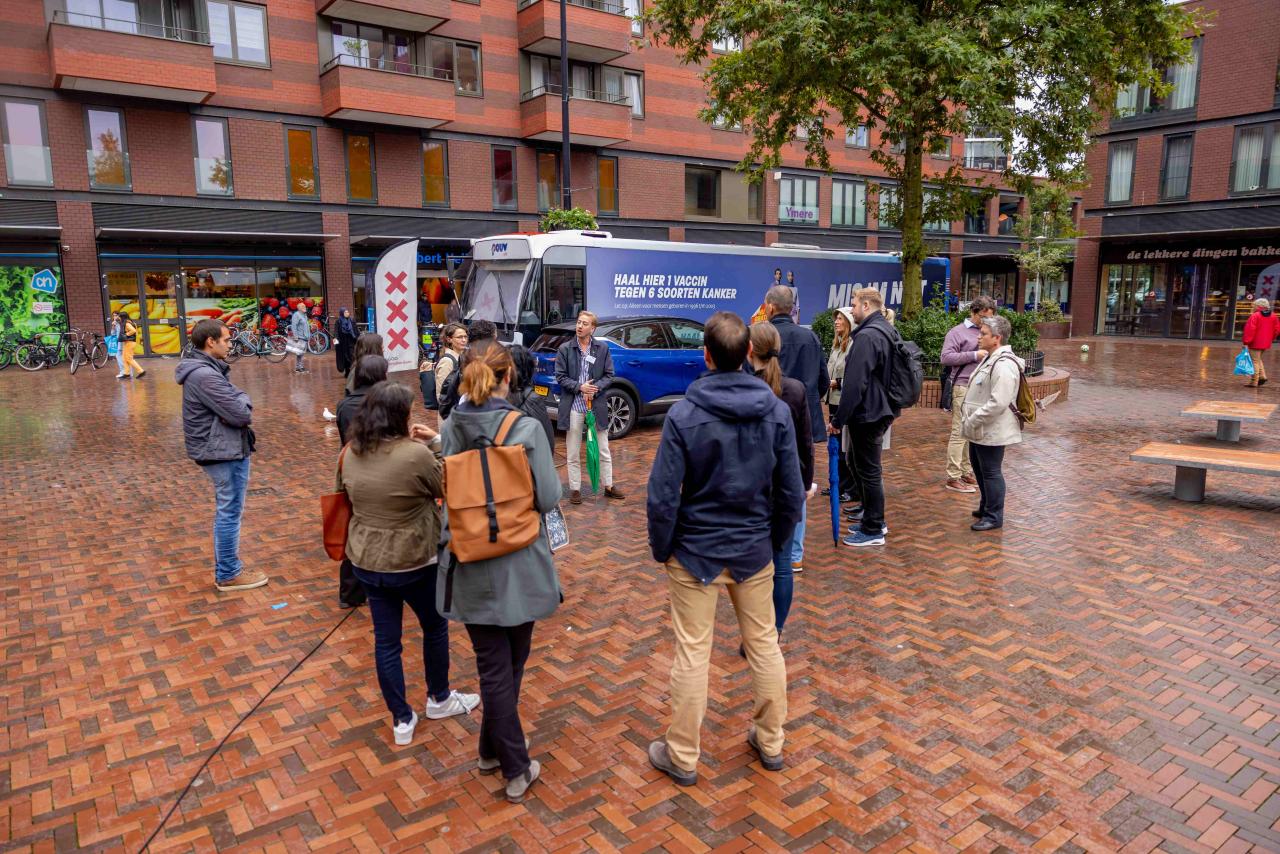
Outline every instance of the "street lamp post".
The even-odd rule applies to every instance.
[[[1034,238],[1036,242],[1037,254],[1036,296],[1033,302],[1033,311],[1038,311],[1042,293],[1042,268],[1041,264],[1042,258],[1041,251],[1044,241],[1047,239],[1045,235],[1039,235]]]
[[[560,0],[560,61],[562,130],[561,173],[562,180],[561,189],[561,207],[566,210],[572,208],[571,189],[570,107],[569,91],[570,75],[567,45],[567,0]]]

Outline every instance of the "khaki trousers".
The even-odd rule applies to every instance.
[[[570,425],[566,435],[566,453],[569,485],[571,490],[580,490],[582,479],[582,460],[580,459],[586,414],[572,410]],[[611,454],[609,445],[607,424],[597,424],[597,432],[600,462],[600,474],[602,486],[608,488],[613,486],[613,471]]]
[[[709,665],[713,639],[717,601],[720,589],[726,587],[736,613],[750,671],[755,699],[753,718],[758,744],[768,756],[782,753],[787,705],[785,664],[779,647],[772,600],[773,572],[771,564],[742,583],[736,583],[726,569],[711,584],[703,585],[673,558],[667,564],[675,649],[671,673],[672,720],[666,736],[670,758],[677,769],[695,771],[700,754],[700,729],[707,707]]]
[[[1263,362],[1263,358],[1266,351],[1249,348],[1249,352],[1254,368],[1255,374],[1250,380],[1250,385],[1256,385],[1258,381],[1268,379]]]
[[[947,476],[949,480],[960,480],[964,475],[973,476],[973,470],[970,463],[968,451],[968,443],[962,436],[963,404],[967,391],[967,386],[953,386],[952,405],[952,422],[947,451]]]

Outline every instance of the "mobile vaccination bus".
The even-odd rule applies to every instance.
[[[852,293],[862,287],[876,287],[885,297],[886,305],[895,309],[901,306],[903,283],[900,257],[886,253],[839,251],[781,246],[761,247],[618,239],[603,231],[563,231],[546,234],[511,234],[480,239],[473,242],[472,264],[461,295],[464,320],[488,319],[497,324],[501,340],[532,345],[545,326],[573,320],[581,309],[589,310],[603,318],[666,316],[705,322],[715,311],[729,310],[749,321],[761,305],[777,269],[794,274],[800,324],[809,324],[820,311],[849,305]],[[921,286],[925,304],[947,292],[950,267],[946,259],[926,259]]]

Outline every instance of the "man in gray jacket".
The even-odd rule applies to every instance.
[[[230,367],[224,360],[231,347],[231,331],[219,320],[205,319],[195,325],[191,337],[194,352],[179,363],[175,375],[183,390],[183,426],[187,455],[209,475],[215,489],[216,507],[214,526],[215,585],[219,591],[239,591],[267,585],[268,577],[260,570],[245,569],[239,557],[239,535],[254,443],[251,427],[252,405],[248,394],[228,381]]]

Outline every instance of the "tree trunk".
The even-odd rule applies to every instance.
[[[901,189],[900,202],[902,206],[902,316],[909,318],[915,316],[922,310],[922,267],[926,252],[923,235],[923,137],[916,133],[909,133],[904,140],[903,180]]]

